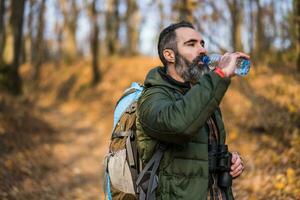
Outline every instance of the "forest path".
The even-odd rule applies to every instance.
[[[51,144],[52,160],[55,160],[56,170],[49,173],[45,181],[44,185],[49,185],[58,197],[53,196],[53,199],[101,199],[102,192],[102,162],[105,151],[103,147],[101,137],[103,137],[103,132],[100,123],[96,123],[89,119],[87,114],[82,111],[74,109],[70,106],[60,107],[56,106],[52,106],[47,108],[38,108],[43,117],[55,131],[56,137],[56,143]]]

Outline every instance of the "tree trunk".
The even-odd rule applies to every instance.
[[[5,27],[4,19],[5,13],[5,0],[0,0],[0,67],[2,63],[3,65],[3,55],[5,44],[5,30],[6,32]]]
[[[263,21],[263,10],[261,6],[260,7],[260,2],[259,0],[255,0],[256,6],[257,6],[256,25],[255,43],[254,50],[255,59],[258,61],[263,61],[263,56],[267,51],[268,53],[268,48],[267,50],[264,44],[266,40],[266,37],[264,32]]]
[[[159,32],[163,30],[164,26],[164,21],[165,17],[162,0],[157,0],[158,7],[159,11],[160,18],[159,31]]]
[[[63,24],[60,19],[60,13],[61,9],[60,2],[56,2],[55,7],[56,12],[55,15],[56,15],[55,20],[55,31],[56,37],[55,44],[57,47],[57,51],[56,49],[54,61],[56,67],[59,68],[61,63],[61,61],[63,57]]]
[[[120,47],[119,33],[120,23],[120,19],[118,7],[119,5],[119,0],[110,0],[112,1],[108,1],[108,7],[106,13],[106,40],[107,54],[109,55],[113,55],[119,53]]]
[[[295,27],[294,32],[295,30],[296,44],[296,49],[295,47],[297,54],[297,59],[296,64],[297,62],[297,68],[300,73],[300,30],[299,32],[300,26],[300,1],[298,0],[293,0],[293,10],[294,8],[293,15],[295,16],[293,16]]]
[[[231,18],[232,25],[231,30],[231,44],[233,51],[243,51],[241,36],[241,27],[243,19],[243,10],[242,1],[238,0],[226,0],[227,5],[229,9]]]
[[[42,0],[40,4],[40,6],[38,16],[38,22],[37,35],[34,41],[34,45],[33,47],[34,51],[33,54],[34,54],[32,62],[33,66],[33,74],[32,78],[35,80],[38,80],[40,72],[40,67],[43,61],[45,56],[44,55],[45,51],[44,50],[44,31],[45,23],[44,19],[45,7],[46,0]]]
[[[173,6],[174,10],[177,10],[179,15],[178,16],[178,20],[181,21],[187,21],[193,23],[195,23],[195,20],[193,16],[193,12],[194,12],[197,6],[197,1],[195,0],[176,0]]]
[[[127,0],[127,10],[126,15],[127,35],[127,49],[126,53],[130,55],[134,55],[138,53],[138,42],[139,38],[138,29],[140,22],[141,19],[137,4],[135,0]]]
[[[33,51],[34,47],[34,43],[33,30],[35,29],[33,25],[34,11],[34,6],[36,2],[35,0],[30,0],[29,3],[29,10],[27,18],[27,22],[28,32],[25,39],[25,44],[27,51],[28,55],[27,53],[28,62],[33,63],[33,59],[34,53]]]
[[[254,15],[253,4],[253,0],[249,0],[248,2],[249,12],[249,16],[248,16],[250,20],[249,29],[248,28],[249,36],[249,41],[248,39],[249,47],[250,55],[253,59],[254,55],[254,26],[255,28],[254,21]]]
[[[97,0],[93,0],[92,4],[91,5],[91,19],[93,27],[92,30],[91,41],[90,48],[91,46],[92,58],[92,71],[93,73],[92,86],[95,86],[101,79],[101,75],[99,69],[98,57],[99,53],[99,39],[98,41],[99,32],[98,17],[98,13],[96,7]]]
[[[16,1],[12,1],[10,6],[11,14],[8,29],[9,27],[9,34],[12,34],[9,39],[9,41],[6,41],[9,46],[5,46],[11,48],[8,52],[12,54],[7,56],[10,57],[4,62],[8,63],[1,66],[1,72],[2,76],[0,80],[0,86],[13,94],[18,95],[22,93],[22,83],[21,78],[19,73],[19,69],[20,59],[22,47],[23,23],[23,16],[24,12],[25,0],[20,0]]]
[[[78,54],[76,39],[77,22],[78,18],[79,10],[77,6],[76,0],[67,1],[65,0],[64,1],[60,1],[61,5],[62,12],[64,17],[64,25],[63,27],[65,35],[63,36],[64,38],[63,43],[64,53],[65,57],[68,62],[72,62]]]

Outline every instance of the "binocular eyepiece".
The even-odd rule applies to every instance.
[[[232,154],[228,151],[228,146],[226,145],[209,145],[209,171],[212,173],[217,173],[218,175],[218,183],[219,187],[228,187],[232,186],[232,176],[230,175]]]

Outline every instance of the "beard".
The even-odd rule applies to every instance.
[[[190,84],[195,85],[196,83],[200,78],[202,76],[206,73],[210,71],[209,70],[208,66],[202,63],[201,63],[203,56],[206,56],[204,54],[196,57],[192,62],[189,62],[188,60],[178,53],[177,53],[175,57],[175,69],[178,74],[183,78],[185,82],[190,82]]]

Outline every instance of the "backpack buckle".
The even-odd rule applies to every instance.
[[[136,110],[137,105],[138,104],[134,103],[132,104],[126,109],[126,113],[131,114],[135,112]]]

